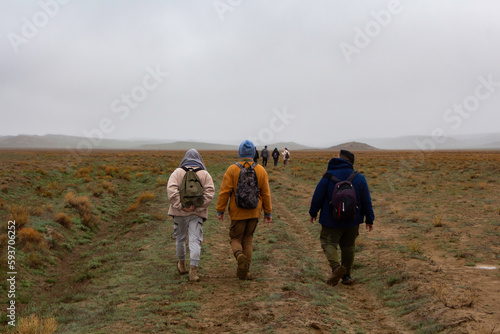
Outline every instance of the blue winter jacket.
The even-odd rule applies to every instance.
[[[374,218],[374,214],[372,206],[370,193],[366,179],[362,174],[358,174],[354,179],[352,183],[356,192],[358,209],[356,216],[352,221],[342,221],[334,220],[330,204],[335,183],[327,178],[322,178],[319,182],[315,190],[311,203],[309,214],[313,217],[317,217],[318,210],[321,210],[319,223],[325,226],[333,228],[350,228],[363,223],[366,217],[366,224],[373,224]],[[334,158],[329,161],[328,166],[327,173],[331,174],[342,180],[346,180],[353,170],[353,166],[348,161],[338,158]]]

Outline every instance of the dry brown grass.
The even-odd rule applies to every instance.
[[[477,299],[478,297],[477,291],[471,288],[465,287],[449,287],[442,285],[433,286],[433,292],[435,297],[447,307],[454,309],[457,309],[465,307],[471,307]]]
[[[90,213],[92,205],[91,204],[88,198],[89,197],[83,196],[79,197],[77,196],[72,192],[68,192],[65,196],[65,201],[72,207],[76,209],[79,214],[83,216],[84,214],[89,213]]]
[[[42,235],[37,231],[32,228],[23,228],[19,230],[18,230],[17,234],[19,239],[20,244],[31,245],[39,245],[43,243],[44,239]]]
[[[72,192],[68,192],[65,197],[66,202],[77,211],[81,218],[83,224],[89,228],[93,229],[99,224],[100,218],[93,215],[91,211],[92,209],[92,205],[90,201],[87,196],[82,196],[78,197]]]
[[[80,168],[75,172],[75,176],[78,178],[84,178],[84,179],[88,177],[92,170],[91,167],[82,167],[84,168]]]
[[[168,178],[160,177],[159,178],[158,176],[157,181],[158,186],[167,186],[168,182]]]
[[[104,189],[111,194],[116,194],[116,188],[111,182],[103,180],[101,184],[103,188]]]
[[[408,246],[409,251],[412,253],[420,254],[423,253],[422,246],[422,244],[421,243],[417,241],[412,241]]]
[[[41,206],[37,206],[35,207],[30,207],[29,212],[30,215],[33,216],[40,217],[45,212],[45,208]]]
[[[114,176],[119,174],[119,169],[118,167],[110,166],[104,165],[106,166],[103,166],[105,173],[110,176]]]
[[[12,218],[16,223],[16,229],[20,229],[29,222],[29,208],[25,206],[21,205],[17,205],[9,208],[9,212]]]
[[[18,334],[51,334],[55,332],[58,326],[58,324],[54,317],[47,318],[43,319],[39,317],[39,316],[35,314],[31,314],[30,316],[26,317],[20,317],[15,333]]]
[[[127,213],[135,211],[139,209],[143,204],[156,198],[155,194],[149,191],[148,191],[141,193],[137,198],[136,202],[132,203],[126,210]]]
[[[441,227],[443,226],[442,222],[442,218],[441,215],[436,215],[435,217],[434,215],[433,222],[433,226],[436,227]]]
[[[64,213],[58,213],[54,215],[54,221],[60,224],[66,228],[71,228],[73,223],[72,222],[69,216],[68,216]]]
[[[142,204],[146,202],[150,201],[156,197],[154,193],[147,191],[142,193],[138,196],[137,201],[140,204]]]

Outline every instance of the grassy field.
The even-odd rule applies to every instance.
[[[500,191],[500,152],[406,152],[378,151],[357,153],[355,168],[365,175],[371,190],[376,219],[374,232],[369,233],[362,227],[356,246],[355,285],[331,287],[325,284],[329,269],[319,243],[319,224],[310,225],[308,211],[312,194],[333,152],[294,152],[290,166],[267,167],[272,192],[273,222],[269,227],[259,223],[254,240],[254,256],[251,269],[254,281],[241,281],[236,278],[236,264],[229,245],[228,218],[220,225],[215,216],[215,198],[204,226],[204,241],[199,271],[201,282],[193,284],[177,274],[172,218],[167,216],[168,202],[166,192],[168,177],[178,165],[185,152],[104,151],[75,157],[61,151],[1,151],[0,156],[0,267],[1,331],[11,333],[232,333],[500,333]],[[15,255],[16,259],[16,327],[8,326],[9,285],[8,279],[8,221],[16,221]],[[218,192],[225,169],[237,159],[236,152],[207,152],[201,152]]]

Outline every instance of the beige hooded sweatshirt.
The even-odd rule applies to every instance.
[[[187,152],[180,165],[170,176],[167,186],[167,190],[168,198],[170,202],[170,206],[168,211],[168,215],[173,216],[188,216],[194,214],[201,217],[206,220],[208,216],[208,208],[214,196],[215,191],[213,181],[211,176],[207,171],[200,154],[194,149],[192,149]],[[204,202],[202,206],[197,208],[191,212],[186,212],[182,210],[182,206],[180,200],[180,187],[186,171],[181,167],[203,168],[196,173],[204,189]]]

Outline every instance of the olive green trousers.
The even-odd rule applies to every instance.
[[[354,262],[355,245],[355,241],[359,234],[359,225],[352,228],[330,228],[322,225],[320,236],[320,242],[326,257],[332,269],[338,265],[342,265],[346,268],[347,272],[346,274],[350,276],[352,267]]]

